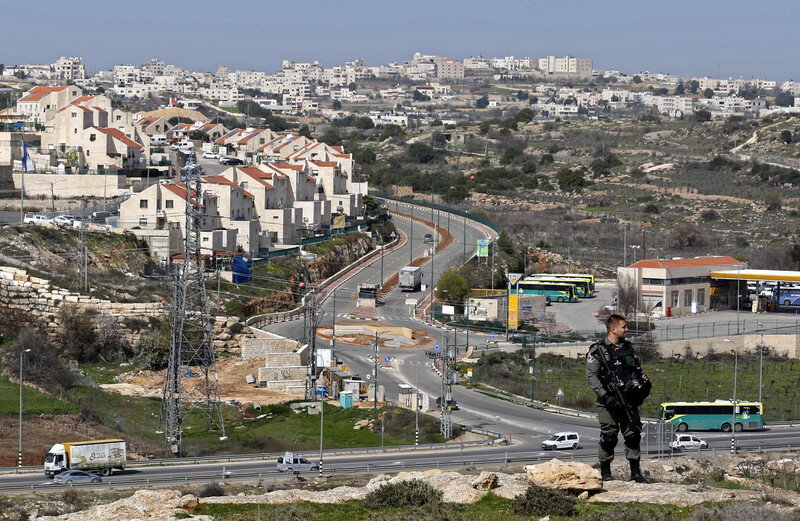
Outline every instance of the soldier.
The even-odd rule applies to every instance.
[[[638,407],[649,393],[651,385],[646,375],[642,373],[640,362],[631,344],[626,338],[628,330],[626,319],[619,315],[611,314],[606,321],[607,337],[591,346],[587,354],[587,367],[586,372],[589,385],[597,395],[597,409],[601,432],[599,447],[599,457],[602,479],[606,481],[612,480],[611,465],[620,430],[622,431],[625,447],[625,455],[630,464],[631,480],[640,483],[648,483],[640,469],[640,442],[642,429]],[[620,387],[619,391],[615,391],[615,386]]]

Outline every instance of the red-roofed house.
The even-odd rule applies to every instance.
[[[113,128],[89,127],[81,133],[81,144],[84,164],[88,164],[90,169],[95,169],[101,166],[114,165],[121,167],[126,170],[141,168],[142,164],[142,158],[141,149],[143,145],[126,136],[123,131]]]
[[[37,86],[26,92],[21,98],[17,100],[17,112],[27,116],[35,123],[44,124],[51,120],[57,110],[83,95],[81,87],[65,85],[52,87],[44,86]]]
[[[255,209],[255,196],[238,183],[232,181],[221,175],[203,177],[203,187],[213,194],[217,196],[219,213],[222,227],[237,230],[237,246],[241,247],[246,256],[252,258],[258,254],[259,249],[267,249],[270,245],[268,239],[260,234],[261,230]]]
[[[746,269],[746,264],[728,256],[707,256],[692,258],[674,258],[669,260],[643,259],[630,266],[618,268],[618,284],[620,288],[631,288],[631,294],[642,293],[638,303],[639,312],[657,316],[683,316],[712,309],[735,309],[735,295],[729,295],[727,282],[719,282],[711,280],[711,272],[716,271]]]
[[[169,125],[163,116],[144,116],[137,120],[136,124],[141,130],[142,134],[150,137],[157,136],[165,136],[169,129]]]
[[[293,206],[294,196],[289,177],[275,170],[266,171],[262,164],[257,167],[253,166],[243,167],[232,167],[222,172],[220,176],[240,185],[249,193],[253,194],[254,200],[254,211],[259,222],[260,230],[268,235],[272,244],[276,243],[289,244],[296,243],[298,236],[297,231],[303,215],[301,208]]]

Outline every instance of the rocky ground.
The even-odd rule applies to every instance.
[[[296,488],[255,494],[242,492],[232,495],[202,498],[177,490],[139,490],[131,496],[101,505],[96,505],[81,511],[57,516],[39,514],[52,514],[59,502],[47,506],[39,499],[30,502],[32,518],[44,520],[93,521],[99,519],[114,521],[141,519],[172,521],[194,511],[200,503],[215,504],[278,504],[307,502],[337,504],[364,498],[369,492],[387,484],[410,479],[421,479],[443,493],[444,502],[468,504],[476,502],[489,492],[505,498],[513,498],[523,493],[531,483],[543,487],[568,491],[589,502],[631,502],[692,506],[707,502],[764,501],[786,510],[795,509],[800,505],[800,494],[772,488],[762,481],[753,479],[755,469],[795,475],[800,464],[791,454],[749,454],[736,456],[705,456],[678,458],[673,460],[642,462],[645,472],[654,482],[647,485],[623,481],[626,470],[623,462],[613,468],[618,480],[603,483],[600,479],[599,471],[584,463],[554,460],[520,469],[510,469],[506,472],[448,472],[435,469],[423,472],[404,472],[394,476],[382,475],[375,477],[363,487],[349,485],[323,490]],[[737,482],[737,488],[721,488],[704,482],[703,478],[713,480],[717,472],[724,480]],[[211,519],[195,515],[192,519]]]

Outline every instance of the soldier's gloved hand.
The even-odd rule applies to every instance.
[[[607,409],[616,409],[622,406],[621,405],[615,396],[611,393],[607,393],[601,397],[601,401]]]

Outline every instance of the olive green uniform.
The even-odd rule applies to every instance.
[[[607,338],[592,345],[587,354],[586,374],[589,385],[597,395],[597,409],[600,426],[599,461],[604,462],[613,460],[619,432],[622,432],[625,445],[626,460],[639,462],[640,456],[641,426],[639,408],[631,408],[632,422],[622,408],[608,409],[603,402],[603,398],[608,392],[611,375],[607,374],[599,358],[598,349],[604,349],[606,361],[611,369],[624,383],[635,377],[641,377],[642,373],[640,362],[634,351],[632,344],[625,339],[619,346],[614,346]]]

